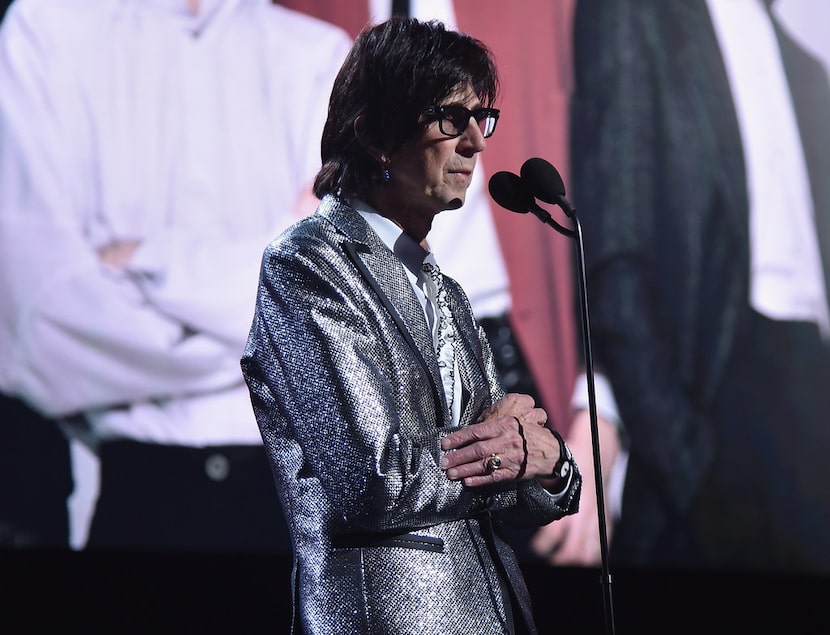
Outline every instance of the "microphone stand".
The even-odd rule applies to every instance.
[[[615,631],[612,592],[612,581],[608,559],[608,545],[599,440],[592,352],[591,345],[584,255],[581,225],[574,209],[563,196],[559,196],[556,203],[565,213],[573,223],[573,229],[567,229],[554,220],[548,212],[533,202],[529,211],[543,222],[562,234],[574,239],[575,243],[579,289],[580,311],[587,380],[594,474],[597,503],[601,558],[604,615],[605,619],[606,633],[613,635]]]

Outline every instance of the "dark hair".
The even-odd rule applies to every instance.
[[[354,128],[357,117],[365,114],[363,130],[369,143],[390,155],[413,141],[419,134],[419,118],[423,110],[440,102],[457,90],[470,85],[484,107],[493,107],[498,91],[498,76],[493,55],[483,43],[470,36],[446,29],[441,22],[394,16],[383,23],[364,29],[357,37],[334,82],[321,143],[322,166],[315,180],[314,192],[319,197],[332,193],[365,197],[373,180],[379,177],[381,170],[377,162],[358,141]]]

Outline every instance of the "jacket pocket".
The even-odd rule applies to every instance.
[[[332,547],[336,549],[379,547],[394,547],[440,553],[444,553],[444,542],[441,538],[413,533],[395,534],[363,533],[335,536],[332,540]]]

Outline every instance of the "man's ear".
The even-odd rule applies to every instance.
[[[366,118],[365,114],[361,114],[354,120],[354,129],[355,135],[359,142],[364,148],[368,154],[380,164],[385,164],[388,160],[385,154],[380,148],[373,144],[369,136],[366,126]]]

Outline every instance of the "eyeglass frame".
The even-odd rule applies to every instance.
[[[429,122],[437,120],[439,125],[439,131],[444,135],[451,138],[459,137],[466,131],[470,118],[474,118],[481,131],[484,138],[489,138],[494,134],[500,114],[500,109],[481,107],[471,110],[459,104],[451,104],[447,105],[430,106],[423,111],[423,115],[430,118]],[[461,111],[466,116],[462,119],[468,123],[456,133],[449,133],[444,128],[444,123],[447,118],[445,112],[450,110]],[[488,134],[480,128],[481,123],[488,119],[493,119],[492,128]]]

